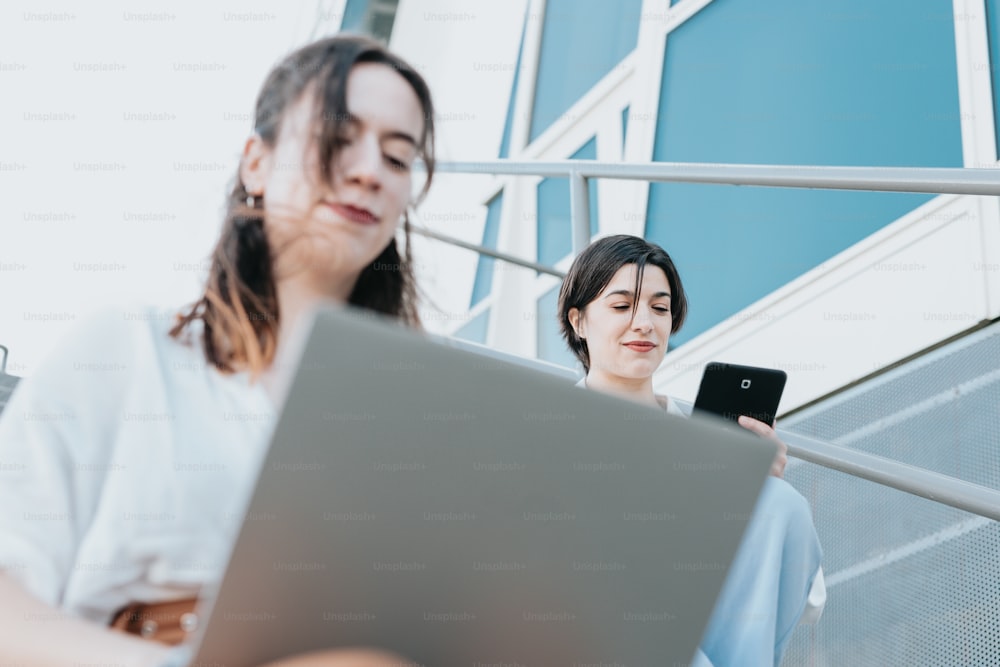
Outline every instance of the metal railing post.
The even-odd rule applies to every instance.
[[[588,184],[587,178],[578,171],[574,170],[569,173],[571,208],[572,242],[572,249],[574,257],[590,244],[590,218]]]

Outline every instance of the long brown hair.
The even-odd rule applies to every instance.
[[[221,236],[212,253],[208,280],[202,297],[180,314],[169,335],[179,339],[193,322],[202,322],[202,343],[206,360],[224,374],[247,370],[255,377],[270,364],[275,356],[280,315],[273,265],[274,256],[264,229],[263,210],[251,200],[238,172],[228,197]],[[434,171],[434,112],[428,85],[411,66],[374,41],[363,37],[339,35],[314,42],[288,55],[268,75],[257,98],[254,130],[269,147],[275,146],[285,113],[309,88],[315,90],[320,163],[324,180],[331,183],[343,125],[349,117],[346,94],[347,78],[352,68],[359,63],[381,63],[394,69],[413,87],[423,110],[424,129],[417,148],[426,166],[426,178],[421,195],[426,194]],[[404,215],[403,233],[404,247],[400,254],[395,236],[375,260],[362,271],[350,295],[349,303],[397,318],[411,326],[418,327],[417,294],[412,267],[409,219]]]

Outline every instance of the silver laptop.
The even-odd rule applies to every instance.
[[[412,665],[469,666],[687,665],[692,659],[775,452],[773,443],[696,419],[685,419],[575,386],[565,380],[441,344],[357,312],[331,309],[318,312],[222,583],[206,607],[194,664],[251,665],[309,649],[370,645],[396,651]]]

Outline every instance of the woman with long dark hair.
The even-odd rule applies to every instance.
[[[254,132],[245,143],[204,294],[172,319],[150,309],[106,312],[86,320],[13,395],[0,421],[0,655],[11,664],[183,664],[184,656],[167,652],[195,626],[193,601],[204,588],[219,579],[285,392],[283,361],[297,323],[320,301],[354,304],[419,327],[406,210],[412,202],[412,167],[417,158],[425,162],[428,187],[433,169],[434,111],[427,85],[411,66],[370,39],[339,36],[317,41],[287,56],[268,76],[257,99]],[[285,664],[381,664],[394,658],[375,652],[313,654]]]

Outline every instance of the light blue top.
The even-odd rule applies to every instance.
[[[807,501],[790,485],[782,479],[768,477],[718,599],[693,667],[727,667],[779,665],[788,641],[805,610],[820,567],[822,552]]]
[[[779,665],[793,631],[806,611],[812,620],[816,620],[825,602],[825,588],[820,567],[822,551],[807,500],[784,480],[768,476],[729,571],[692,667],[760,667]],[[668,413],[686,416],[672,399],[658,397]],[[584,379],[577,385],[586,388]]]

